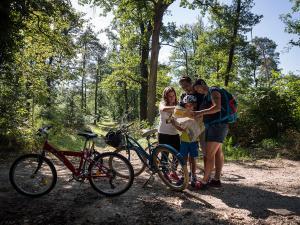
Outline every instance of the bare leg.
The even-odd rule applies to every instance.
[[[211,171],[213,170],[214,166],[215,155],[218,150],[221,143],[215,142],[207,142],[206,149],[206,155],[207,159],[205,167],[204,176],[203,181],[207,183],[210,177]]]
[[[192,176],[195,176],[196,174],[196,158],[195,157],[191,157],[191,168],[192,166],[191,170]]]
[[[222,170],[224,163],[224,155],[222,149],[222,145],[221,143],[215,155],[215,166],[216,170],[215,175],[215,180],[220,180],[220,178]]]
[[[186,167],[189,161],[189,157],[187,155],[185,158],[184,156],[184,160],[186,164]]]
[[[205,132],[203,132],[200,136],[200,146],[202,151],[203,159],[203,163],[205,169],[206,161],[207,161],[206,156],[206,147],[205,136]]]

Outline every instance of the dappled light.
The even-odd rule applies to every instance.
[[[300,224],[300,66],[300,5],[299,0],[273,1],[263,0],[76,0],[0,0],[0,225],[37,225],[99,225],[161,225],[266,224]]]

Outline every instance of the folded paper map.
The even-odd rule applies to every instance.
[[[197,140],[199,136],[204,130],[205,129],[204,124],[202,119],[195,119],[191,117],[191,113],[186,110],[185,108],[178,106],[177,105],[175,109],[173,115],[175,123],[179,126],[187,131],[189,137],[192,142],[197,141]]]

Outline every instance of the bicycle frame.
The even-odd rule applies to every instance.
[[[168,149],[175,155],[176,155],[181,164],[184,165],[186,164],[184,159],[181,154],[177,151],[171,146],[166,144],[160,144],[153,148],[151,148],[151,145],[149,141],[148,142],[148,147],[150,151],[150,154],[146,152],[142,146],[134,139],[127,134],[125,136],[125,143],[126,149],[134,148],[134,149],[137,153],[138,156],[143,163],[150,169],[152,169],[153,163],[153,159],[152,157],[156,150],[157,149],[161,147],[163,147]],[[146,162],[144,159],[145,157],[147,160]]]
[[[43,151],[42,155],[44,155],[44,152],[49,152],[51,153],[59,159],[75,176],[80,176],[81,174],[82,169],[84,166],[86,162],[91,162],[92,160],[88,157],[91,155],[91,151],[87,152],[86,145],[86,143],[85,142],[84,149],[84,150],[79,152],[69,151],[65,151],[59,150],[54,147],[50,144],[49,144],[48,140],[45,140],[43,147]],[[65,157],[68,156],[80,158],[80,161],[79,166],[77,169],[70,160]]]
[[[134,148],[137,153],[138,156],[142,162],[150,168],[152,164],[152,160],[151,153],[152,150],[148,142],[148,145],[150,150],[150,154],[146,152],[142,146],[134,139],[128,135],[126,133],[125,137],[126,149]],[[147,161],[145,161],[145,159],[146,157]]]

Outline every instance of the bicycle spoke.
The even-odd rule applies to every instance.
[[[89,169],[91,175],[89,180],[93,188],[97,191],[101,193],[109,196],[118,195],[124,192],[129,189],[132,184],[134,175],[133,176],[133,171],[132,167],[126,158],[120,155],[113,153],[104,153],[97,158],[99,159],[95,159],[96,162],[92,164]]]
[[[188,174],[186,166],[183,164],[178,160],[178,156],[173,153],[173,152],[166,148],[159,148],[157,150],[153,156],[153,162],[156,167],[157,171],[158,174],[165,184],[171,188],[175,190],[182,190],[185,188],[188,181]]]
[[[25,155],[17,159],[10,169],[10,181],[17,191],[25,195],[32,196],[40,196],[49,192],[54,186],[56,182],[57,177],[55,169],[51,162],[45,158],[39,155],[33,154]]]

